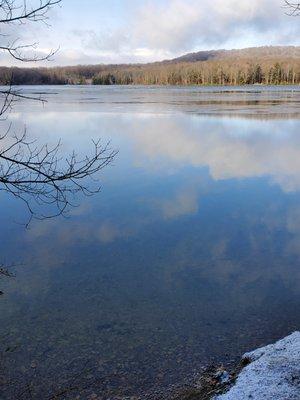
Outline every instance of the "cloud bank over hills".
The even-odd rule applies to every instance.
[[[84,8],[79,0],[64,0],[62,8],[53,10],[50,27],[32,25],[24,38],[22,26],[15,35],[26,41],[39,40],[42,53],[60,46],[60,51],[55,58],[54,65],[102,63],[146,62],[174,58],[186,52],[215,48],[237,48],[266,45],[297,45],[300,29],[299,20],[286,15],[282,0],[254,0],[250,2],[235,0],[181,0],[145,1],[129,0],[125,1],[115,0],[111,1],[105,0],[101,1],[101,8],[96,0],[86,0]],[[9,61],[1,56],[0,61],[3,66]],[[63,31],[65,35],[59,35]]]

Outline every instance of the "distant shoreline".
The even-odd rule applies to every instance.
[[[59,86],[63,87],[70,86],[79,86],[85,87],[83,86],[95,87],[99,86],[116,87],[138,87],[136,86],[143,87],[226,87],[230,88],[239,87],[265,87],[263,88],[270,87],[286,87],[291,86],[296,87],[300,87],[300,82],[295,84],[290,83],[270,84],[209,84],[118,84],[120,83],[112,84],[104,84],[82,83],[21,83],[9,85],[10,84],[0,84],[0,86],[7,87],[13,86],[17,87],[28,86]]]
[[[47,68],[43,67],[26,68],[10,67],[0,67],[0,84],[24,85],[29,84],[49,85],[56,84],[135,85],[159,85],[210,86],[219,85],[234,86],[258,84],[271,85],[289,85],[300,84],[300,46],[266,46],[264,47],[252,48],[237,50],[215,50],[190,53],[175,59],[145,64],[113,64],[83,65]]]

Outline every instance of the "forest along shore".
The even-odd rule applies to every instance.
[[[0,85],[6,85],[10,84],[17,85],[60,85],[69,84],[120,85],[239,85],[263,84],[268,85],[294,85],[300,83],[300,46],[266,46],[235,50],[219,50],[203,51],[187,54],[175,59],[145,64],[139,64],[85,65],[47,68],[34,68],[0,67]]]

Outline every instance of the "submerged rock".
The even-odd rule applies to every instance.
[[[215,375],[216,379],[222,384],[226,384],[230,382],[231,378],[230,374],[225,370],[221,369],[219,369]]]
[[[238,377],[235,384],[227,393],[218,396],[213,399],[218,400],[244,400],[248,399],[259,400],[300,400],[300,332],[294,332],[294,333],[275,343],[258,349],[244,355],[243,359],[246,360],[248,365],[243,368]]]

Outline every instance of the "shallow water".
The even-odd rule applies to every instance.
[[[27,230],[19,223],[26,222],[27,216],[24,205],[1,193],[0,230],[1,263],[15,264],[16,279],[1,279],[0,323],[2,380],[2,398],[46,399],[63,388],[76,387],[65,398],[81,391],[83,400],[93,393],[101,393],[104,399],[119,395],[139,394],[180,382],[209,363],[228,361],[253,348],[270,342],[299,328],[300,320],[300,118],[299,108],[300,92],[299,87],[246,88],[40,87],[24,87],[25,93],[41,93],[48,102],[23,101],[16,104],[10,116],[16,130],[22,130],[25,123],[29,134],[42,142],[54,143],[61,137],[65,152],[75,149],[83,153],[89,150],[90,139],[100,137],[120,152],[113,164],[101,172],[102,191],[93,197],[78,199],[80,206],[71,210],[70,217],[32,222]]]

